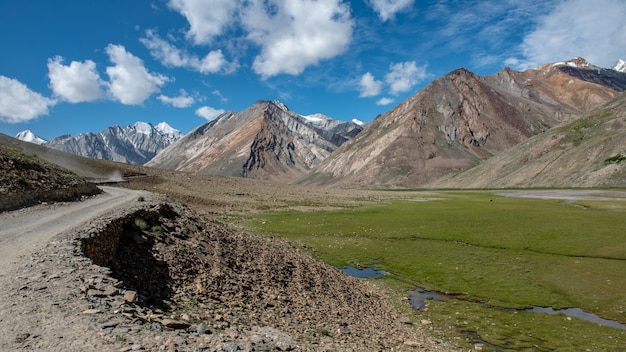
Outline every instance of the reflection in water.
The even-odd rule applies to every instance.
[[[620,323],[615,321],[604,319],[592,313],[585,312],[579,308],[575,308],[559,309],[556,310],[550,307],[533,307],[533,308],[522,310],[525,312],[546,313],[551,315],[558,314],[563,314],[567,316],[575,317],[601,325],[608,326],[624,330],[626,330],[626,325]]]
[[[348,267],[340,268],[337,267],[335,268],[349,275],[358,278],[380,278],[389,273],[385,271],[373,269],[372,267],[358,268],[350,266],[346,266]]]

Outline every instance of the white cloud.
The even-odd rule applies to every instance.
[[[185,108],[194,105],[195,101],[194,97],[188,95],[184,89],[180,89],[180,95],[175,97],[169,97],[162,94],[157,97],[163,104],[170,105],[179,108]]]
[[[413,88],[417,84],[430,76],[426,73],[426,65],[422,66],[417,66],[414,60],[409,62],[405,62],[393,64],[390,65],[390,72],[385,77],[385,81],[390,87],[390,94],[396,94],[406,92]]]
[[[54,94],[63,100],[73,103],[88,102],[99,99],[104,95],[101,88],[104,84],[96,70],[96,64],[90,60],[83,62],[72,61],[69,66],[62,65],[63,59],[60,55],[48,60],[48,76],[50,80],[50,86]]]
[[[211,107],[207,106],[203,106],[196,110],[196,115],[201,117],[207,120],[207,121],[211,121],[213,120],[225,112],[223,109],[215,109]]]
[[[237,67],[227,62],[221,50],[214,50],[209,52],[205,57],[201,59],[197,56],[181,50],[167,41],[161,38],[151,30],[147,30],[145,38],[139,40],[149,49],[152,56],[158,60],[164,65],[170,67],[182,67],[189,68],[204,74],[215,73],[219,72],[223,70],[230,72]]]
[[[507,60],[507,64],[514,64],[516,68],[523,69],[536,67],[542,64],[565,60],[578,56],[583,57],[593,64],[605,67],[612,65],[618,58],[626,56],[626,3],[622,0],[598,0],[594,1],[580,0],[566,0],[560,2],[546,15],[539,18],[535,29],[525,36],[520,48],[522,54],[521,58],[512,57]]]
[[[383,82],[376,80],[370,72],[366,72],[361,78],[359,82],[359,87],[360,93],[359,97],[371,97],[376,96],[380,94],[382,88]]]
[[[123,46],[117,45],[109,44],[105,50],[114,66],[110,66],[106,68],[106,72],[110,78],[109,91],[115,99],[126,105],[140,105],[151,95],[159,91],[159,87],[163,85],[171,79],[163,75],[151,73],[144,67],[142,60],[128,52]]]
[[[211,42],[215,36],[220,35],[233,21],[240,2],[233,0],[213,0],[209,2],[205,0],[169,0],[168,6],[185,16],[190,25],[190,28],[187,34],[195,44],[207,44]]]
[[[231,47],[245,48],[243,41],[250,41],[260,47],[260,53],[256,56],[252,65],[253,70],[264,78],[282,74],[296,75],[302,73],[306,67],[317,64],[322,60],[337,56],[346,50],[351,40],[354,22],[351,17],[349,4],[341,0],[217,0],[209,2],[201,0],[170,0],[168,6],[186,17],[190,27],[186,35],[196,44],[209,44],[232,28]],[[200,61],[201,67],[208,71],[213,70],[223,59],[218,51],[210,53]],[[180,63],[185,62],[185,55],[168,49],[167,53],[171,55]]]
[[[367,0],[367,4],[373,8],[383,22],[394,18],[397,13],[404,11],[410,8],[413,4],[415,0]]]
[[[28,121],[49,113],[48,109],[56,104],[55,100],[47,98],[31,90],[24,84],[16,80],[0,75],[0,121],[11,123],[16,123]]]
[[[247,38],[261,47],[261,53],[256,57],[252,66],[255,72],[266,78],[283,73],[294,75],[300,74],[307,67],[318,63],[322,60],[331,58],[344,52],[349,44],[352,34],[353,26],[349,5],[344,3],[340,0],[265,0],[251,0],[242,15],[242,24],[248,33]]]
[[[376,103],[376,105],[383,106],[388,105],[394,102],[394,100],[390,98],[386,97],[379,99]]]

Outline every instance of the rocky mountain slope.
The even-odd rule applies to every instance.
[[[22,149],[11,143],[13,139],[5,135],[0,134],[0,181],[0,211],[12,210],[44,202],[65,201],[79,199],[83,196],[96,194],[100,192],[96,186],[78,177],[73,173],[40,159],[34,155],[25,153]]]
[[[163,122],[155,126],[144,122],[136,122],[135,124],[123,127],[116,125],[108,128],[98,133],[85,133],[74,136],[66,135],[58,137],[50,141],[46,141],[38,137],[29,131],[20,132],[16,138],[70,153],[87,157],[141,165],[153,158],[158,152],[182,137],[182,133]]]
[[[335,149],[360,132],[363,127],[353,122],[343,122],[332,119],[320,114],[303,116],[291,111],[279,102],[259,101],[241,112],[227,112],[210,122],[200,126],[161,152],[145,165],[147,166],[185,171],[201,172],[227,176],[238,176],[263,179],[280,180],[291,180],[304,174],[330,155]]]
[[[524,141],[557,125],[578,119],[586,113],[620,96],[626,87],[626,74],[593,66],[582,59],[577,58],[567,62],[545,65],[533,70],[518,73],[508,68],[491,76],[480,77],[464,69],[456,70],[434,81],[419,92],[390,111],[377,117],[361,134],[345,144],[300,181],[304,183],[329,184],[352,187],[357,186],[389,186],[412,187],[423,185],[447,174],[467,169]]]
[[[444,177],[426,185],[430,187],[456,188],[460,187],[479,188],[542,187],[613,187],[626,185],[626,96],[622,96],[575,121],[552,129],[547,132],[531,138],[510,149],[499,154],[466,171]]]

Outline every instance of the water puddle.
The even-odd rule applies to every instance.
[[[588,321],[604,326],[608,326],[624,330],[626,330],[626,325],[620,323],[616,321],[604,319],[592,313],[585,312],[579,308],[556,309],[556,310],[550,307],[534,307],[528,309],[522,310],[523,312],[546,313],[551,315],[562,314],[567,316],[579,318]]]
[[[547,313],[551,315],[562,314],[570,317],[574,317],[604,326],[607,326],[623,330],[626,330],[626,325],[619,322],[602,318],[592,313],[586,312],[579,308],[554,309],[550,307],[532,307],[534,308],[522,309],[493,308],[509,312]],[[458,297],[435,291],[427,291],[420,287],[416,287],[416,289],[408,291],[410,305],[417,310],[422,310],[426,307],[426,303],[428,300],[439,301],[446,301],[452,299],[458,299]]]
[[[350,276],[358,278],[379,278],[384,276],[388,274],[388,272],[381,270],[374,269],[372,266],[363,268],[357,267],[347,266],[343,268],[335,267],[336,269],[341,271],[345,273]]]
[[[412,307],[417,310],[421,310],[424,309],[428,300],[439,301],[445,301],[451,299],[451,297],[439,292],[435,291],[427,291],[423,288],[417,286],[416,289],[407,291],[409,298],[409,302]]]

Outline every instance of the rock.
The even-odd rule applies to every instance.
[[[403,316],[398,319],[398,322],[402,324],[410,325],[412,324],[412,320],[410,318],[406,317]]]
[[[136,291],[128,290],[124,292],[123,296],[126,302],[131,303],[133,303],[137,301],[137,293]]]
[[[424,319],[422,319],[421,322],[422,325],[431,325],[432,323],[432,321]]]
[[[196,329],[196,332],[199,334],[203,334],[207,333],[207,328],[205,324],[204,323],[199,323]]]
[[[81,312],[84,314],[91,315],[100,313],[103,311],[100,309],[88,309]]]
[[[170,319],[165,319],[161,321],[161,324],[166,327],[172,329],[187,329],[191,324],[188,322],[178,320]]]
[[[108,322],[107,322],[100,324],[100,329],[104,330],[105,329],[109,328],[113,328],[117,326],[119,323],[115,321],[110,321]]]
[[[412,340],[407,340],[402,344],[408,347],[420,347],[421,345],[418,341]]]

